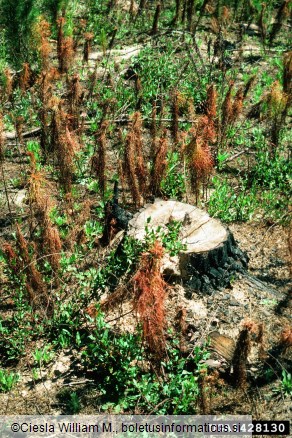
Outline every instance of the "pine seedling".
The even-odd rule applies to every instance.
[[[64,131],[65,121],[65,114],[62,109],[62,102],[57,98],[55,98],[52,107],[52,113],[50,127],[50,150],[52,151],[56,151],[57,149],[58,144],[60,140],[60,137]]]
[[[100,128],[99,132],[97,134],[97,152],[93,155],[92,160],[92,168],[98,180],[102,196],[104,198],[106,190],[106,146],[107,148],[106,139],[106,135],[109,123],[108,121],[103,121]]]
[[[51,112],[53,104],[52,99],[52,93],[53,81],[58,78],[58,72],[54,67],[49,70],[43,70],[40,75],[38,82],[39,89],[38,90],[39,98],[42,104],[39,109],[38,113],[41,126],[41,143],[40,141],[42,151],[46,154],[49,149],[50,139],[49,118],[50,120],[49,113]]]
[[[31,75],[31,71],[30,66],[28,63],[24,63],[23,66],[20,77],[20,88],[22,92],[22,94],[28,89],[30,81]]]
[[[254,75],[250,77],[245,86],[243,92],[243,98],[244,100],[247,96],[247,95],[252,87],[255,81],[256,77],[255,75]]]
[[[77,140],[73,132],[69,130],[68,125],[66,123],[65,132],[60,135],[58,144],[57,149],[57,153],[59,164],[60,178],[60,182],[63,188],[65,193],[68,194],[71,192],[72,183],[74,171],[74,159],[76,151],[80,148]]]
[[[262,2],[261,9],[259,20],[258,23],[260,29],[262,42],[263,46],[265,46],[266,36],[267,30],[264,18],[265,13],[266,9],[266,4]]]
[[[4,133],[4,128],[3,117],[1,113],[0,114],[0,164],[3,163],[4,159],[4,148],[5,144]]]
[[[191,176],[191,185],[196,197],[196,204],[199,200],[199,193],[201,184],[206,185],[208,175],[210,175],[214,165],[210,150],[208,145],[200,143],[200,141],[196,139],[195,143],[190,142],[190,147],[192,144],[193,150],[191,158],[189,163]]]
[[[140,112],[135,112],[132,117],[130,130],[127,135],[125,143],[124,162],[124,172],[127,178],[134,203],[138,208],[142,203],[142,196],[146,194],[147,182],[146,166],[144,162],[142,140],[142,134],[141,130],[142,124]]]
[[[232,112],[231,116],[230,121],[234,123],[242,112],[244,95],[243,94],[243,90],[240,88],[239,88],[235,96],[232,106]]]
[[[272,85],[270,93],[266,96],[267,110],[267,115],[270,120],[271,124],[271,131],[270,129],[272,147],[271,151],[271,155],[274,156],[276,150],[279,144],[279,140],[280,132],[284,123],[290,103],[289,98],[283,91],[278,81],[275,81]]]
[[[56,98],[53,113],[51,127],[51,147],[56,153],[59,170],[59,182],[64,190],[65,194],[69,194],[71,190],[74,168],[74,159],[76,151],[80,148],[76,135],[69,129],[70,121],[67,114],[65,114],[62,108],[62,102],[57,99]]]
[[[51,33],[50,23],[41,16],[40,16],[34,25],[32,29],[33,40],[35,41],[35,45],[40,57],[41,69],[46,71],[49,67],[50,61],[49,57],[51,52],[51,46],[49,40]]]
[[[221,125],[224,130],[229,123],[232,118],[233,110],[232,96],[231,95],[233,88],[234,84],[235,83],[231,82],[222,105],[222,118]]]
[[[94,203],[95,202],[87,199],[81,205],[77,215],[74,215],[74,225],[69,232],[66,238],[65,242],[66,248],[72,251],[75,244],[81,244],[85,242],[86,238],[85,229],[84,231],[84,226],[87,220],[89,220],[91,213],[91,208]]]
[[[156,241],[148,251],[142,254],[139,267],[133,279],[135,296],[134,301],[134,307],[142,324],[143,338],[150,350],[155,356],[160,357],[164,356],[166,352],[166,345],[164,331],[166,326],[165,313],[166,284],[160,271],[161,263],[164,251],[160,243]]]
[[[197,129],[191,127],[190,133],[192,137],[188,144],[185,146],[185,150],[190,176],[191,187],[196,197],[196,203],[198,203],[201,185],[206,185],[208,177],[213,169],[214,164],[208,142],[213,138],[214,134],[212,124],[209,123],[209,118],[204,116],[199,119]]]
[[[57,54],[59,65],[59,69],[60,73],[67,73],[71,65],[74,52],[73,47],[73,38],[70,36],[65,36],[64,33],[65,17],[60,17],[57,21],[58,26],[57,47]]]
[[[16,129],[17,137],[20,145],[22,146],[24,145],[23,134],[23,124],[24,120],[22,116],[18,116],[15,121],[15,125]]]
[[[63,43],[61,49],[62,50],[61,55],[59,67],[61,73],[67,73],[72,64],[74,52],[73,43],[73,38],[70,36],[68,36],[63,39]]]
[[[229,22],[230,24],[231,13],[229,8],[228,10],[228,7],[224,5],[222,8],[221,13],[221,17],[220,15],[221,22],[224,28],[226,29],[226,28]]]
[[[217,110],[217,92],[214,84],[212,84],[208,87],[207,92],[206,112],[208,117],[212,120],[213,120],[216,118]]]
[[[47,307],[49,306],[49,299],[46,286],[44,282],[41,274],[38,270],[36,266],[29,253],[29,248],[27,240],[24,237],[20,228],[18,224],[16,226],[16,231],[17,245],[19,253],[24,265],[24,272],[26,273],[27,285],[27,290],[30,297],[30,302],[32,306],[36,307],[39,305]]]
[[[216,36],[217,34],[217,39],[214,44],[214,48],[217,40],[218,41],[221,35],[221,26],[217,18],[216,17],[212,17],[210,22],[210,26],[212,30],[212,31]],[[218,50],[218,48],[215,49]]]
[[[69,111],[71,116],[71,120],[72,128],[74,129],[78,129],[79,125],[79,108],[81,103],[82,95],[82,89],[80,83],[80,79],[78,74],[74,74],[71,80],[68,81],[69,93]]]
[[[83,50],[83,62],[88,64],[89,58],[89,57],[91,50],[92,41],[94,36],[93,33],[86,32],[84,35],[85,40]]]
[[[283,91],[288,95],[290,100],[291,100],[292,90],[292,51],[290,51],[285,54],[283,58]]]
[[[19,274],[20,270],[23,268],[23,264],[19,257],[9,243],[5,242],[2,247],[2,250],[5,257],[6,262],[10,270],[15,274]]]
[[[3,72],[4,74],[4,89],[6,100],[9,101],[11,97],[13,90],[13,76],[11,71],[9,68],[5,68]]]
[[[172,102],[171,107],[172,121],[171,130],[174,143],[177,144],[178,142],[178,130],[179,124],[178,126],[179,112],[178,95],[178,91],[176,90],[175,89],[172,95]]]
[[[44,184],[44,176],[41,172],[37,170],[36,159],[34,153],[28,150],[27,155],[29,156],[30,162],[30,175],[28,180],[28,184],[29,190],[28,189],[29,197],[29,201],[32,208],[33,204],[38,205],[41,201],[42,197],[41,193],[42,191],[42,187]]]
[[[60,267],[60,260],[61,256],[60,252],[62,247],[60,236],[57,227],[53,226],[52,222],[50,218],[50,201],[49,197],[44,197],[39,200],[37,207],[39,215],[39,221],[42,228],[43,252],[49,256],[50,263],[54,271],[57,272]]]
[[[30,168],[31,174],[28,183],[29,198],[32,212],[33,210],[34,212],[41,230],[41,235],[43,243],[42,248],[42,252],[48,255],[52,267],[56,272],[59,268],[60,252],[62,246],[59,234],[58,229],[54,227],[50,218],[51,202],[49,196],[45,195],[45,182],[44,175],[36,170],[36,161],[35,156],[31,151],[27,152],[30,158]]]
[[[143,154],[142,130],[142,121],[140,112],[135,112],[132,119],[133,123],[132,128],[134,135],[135,144],[136,164],[136,173],[139,185],[139,189],[143,197],[146,193],[147,183],[147,172]]]
[[[260,360],[263,360],[267,358],[267,356],[265,346],[265,335],[264,324],[262,323],[258,325],[258,330],[256,342],[257,342],[259,346],[259,350],[258,355]]]
[[[123,170],[128,182],[132,197],[134,203],[136,207],[140,207],[142,203],[142,197],[140,192],[138,179],[136,173],[136,167],[135,144],[135,136],[132,130],[126,135],[125,146],[124,157]]]
[[[57,35],[57,56],[59,64],[59,69],[62,73],[61,67],[62,61],[63,52],[62,54],[64,42],[64,29],[65,19],[64,17],[60,17],[57,21],[58,34]]]
[[[292,326],[286,326],[281,333],[280,338],[280,345],[284,348],[284,352],[285,351],[292,347]]]
[[[165,175],[167,167],[167,162],[168,142],[166,136],[160,138],[157,146],[157,150],[155,155],[151,172],[151,179],[150,190],[153,195],[157,196],[161,194],[160,189],[161,183]]]
[[[43,70],[47,70],[49,67],[49,56],[51,52],[51,46],[49,42],[49,38],[51,34],[50,28],[50,24],[45,20],[43,19],[39,21],[38,26],[38,33],[40,36],[39,51],[41,59],[42,67]]]

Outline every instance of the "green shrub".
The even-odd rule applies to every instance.
[[[207,354],[201,347],[195,347],[194,354],[186,357],[182,355],[175,340],[170,341],[167,352],[167,359],[160,364],[160,377],[154,372],[149,360],[149,354],[145,351],[139,332],[133,333],[115,334],[105,322],[102,314],[98,313],[95,322],[95,326],[82,349],[83,362],[87,369],[93,370],[101,397],[100,402],[104,410],[112,409],[116,412],[140,410],[138,412],[149,413],[155,408],[155,414],[188,414],[196,412],[196,400],[199,393],[198,382],[198,374],[202,366],[199,361],[207,358]]]

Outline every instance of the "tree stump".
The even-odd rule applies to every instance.
[[[219,220],[212,218],[204,211],[192,205],[171,200],[165,201],[158,199],[153,204],[147,205],[135,215],[129,223],[128,233],[131,237],[144,241],[146,233],[146,229],[156,231],[158,227],[167,233],[167,225],[174,221],[179,221],[181,225],[179,238],[186,248],[177,255],[172,257],[166,253],[162,265],[163,274],[167,277],[183,279],[184,284],[195,290],[210,293],[219,288],[228,286],[237,272],[244,272],[247,267],[248,257],[237,245],[231,232]]]

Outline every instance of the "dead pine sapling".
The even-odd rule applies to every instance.
[[[109,124],[109,121],[104,120],[101,125],[100,129],[96,135],[97,149],[95,153],[92,158],[92,166],[91,168],[98,180],[99,186],[101,193],[102,198],[104,198],[106,190],[106,146],[107,148],[106,141],[106,135]]]
[[[209,145],[209,141],[212,139],[213,133],[211,124],[209,124],[209,118],[203,115],[199,120],[196,128],[191,128],[190,132],[191,138],[185,147],[185,154],[190,177],[191,188],[195,195],[196,200],[196,204],[198,204],[200,195],[200,190],[202,185],[205,192],[209,176],[213,170],[214,164]]]
[[[165,307],[166,289],[167,285],[164,280],[160,271],[161,262],[164,252],[160,243],[157,240],[148,251],[142,254],[139,267],[133,279],[134,291],[135,295],[134,302],[134,307],[138,315],[139,320],[142,324],[143,338],[151,353],[156,357],[161,358],[166,354],[165,327],[166,329]]]
[[[85,43],[84,41],[83,54],[83,62],[87,64],[88,64],[89,58],[89,57],[91,50],[92,41],[94,37],[94,34],[89,32],[86,32],[84,35]]]
[[[154,196],[158,196],[161,194],[160,189],[161,184],[166,172],[167,167],[167,163],[168,141],[165,136],[160,138],[157,144],[157,150],[155,154],[151,171],[150,180],[151,178],[150,187],[150,191]]]
[[[130,129],[125,139],[124,160],[123,167],[125,176],[126,176],[135,206],[137,207],[142,206],[143,198],[146,194],[147,186],[147,169],[144,161],[142,135],[142,122],[140,113],[138,111],[132,115]]]

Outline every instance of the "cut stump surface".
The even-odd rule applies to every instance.
[[[236,272],[244,270],[247,266],[247,257],[238,247],[231,232],[219,220],[212,218],[204,211],[192,205],[175,201],[156,200],[153,204],[147,205],[133,217],[129,224],[128,234],[139,240],[144,240],[146,235],[146,225],[150,231],[155,230],[159,227],[167,232],[167,225],[174,221],[181,222],[180,239],[186,248],[173,258],[166,253],[162,266],[165,276],[182,278],[188,285],[195,289],[210,293],[219,287],[228,285]]]

